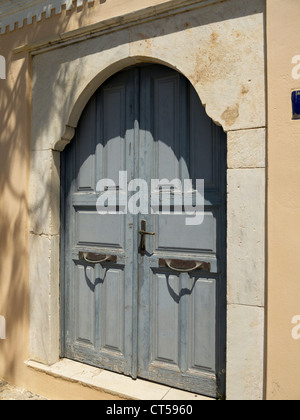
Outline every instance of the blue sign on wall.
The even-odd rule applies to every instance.
[[[300,90],[298,90],[292,92],[292,96],[293,114],[293,119],[300,119]]]

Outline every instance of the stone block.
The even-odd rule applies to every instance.
[[[226,373],[227,381],[227,400],[263,400],[264,372],[264,308],[241,305],[229,305],[227,315],[228,330],[227,337],[227,368]]]
[[[35,235],[31,234],[29,244],[29,260],[30,268],[29,272],[30,280],[30,296],[29,300],[30,310],[30,359],[50,364],[56,362],[59,356],[59,338],[60,334],[59,319],[59,262],[56,258],[59,253],[59,236],[48,237],[43,235]]]
[[[245,168],[265,168],[266,164],[266,129],[255,129],[251,130],[240,130],[227,133],[228,143],[228,168],[232,169]]]
[[[228,203],[227,264],[228,302],[250,305],[264,306],[265,280],[265,205],[266,201],[265,194],[265,169],[233,169],[228,171]]]
[[[30,178],[29,212],[30,216],[30,232],[39,235],[55,235],[59,234],[60,226],[60,156],[58,152],[51,150],[46,150],[42,151],[31,151]]]

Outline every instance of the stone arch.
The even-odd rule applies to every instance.
[[[68,116],[64,132],[59,140],[52,146],[53,150],[61,152],[72,140],[75,134],[75,130],[81,115],[85,107],[90,99],[99,87],[110,77],[128,67],[144,63],[157,64],[168,67],[182,74],[191,84],[195,89],[199,96],[201,102],[206,110],[206,104],[203,103],[202,99],[201,90],[199,87],[189,75],[182,66],[177,66],[161,58],[146,56],[129,56],[120,60],[113,61],[90,80],[82,89],[77,99],[73,104]],[[212,116],[207,113],[207,114],[216,125],[223,126],[220,122],[213,119]]]

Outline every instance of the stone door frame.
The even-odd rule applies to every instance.
[[[79,33],[48,45],[43,44],[30,46],[30,52],[33,60],[29,214],[30,221],[29,248],[30,286],[30,360],[50,365],[58,361],[60,352],[60,153],[72,139],[81,113],[91,96],[107,78],[127,67],[142,62],[158,63],[175,69],[188,78],[195,88],[209,116],[227,132],[228,152],[227,186],[228,190],[227,219],[227,399],[247,398],[262,399],[264,394],[265,257],[266,155],[264,1],[243,2],[243,13],[235,8],[236,0],[206,2],[200,1],[191,8],[182,8],[171,18],[163,12],[150,20],[137,15],[136,23],[124,21],[112,30],[112,22],[99,24],[99,31]]]

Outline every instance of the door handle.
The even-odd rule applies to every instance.
[[[111,262],[116,263],[117,261],[117,256],[110,255],[106,255],[93,253],[83,252],[79,252],[79,260],[83,260],[89,263],[94,264],[100,264],[106,262]]]
[[[139,233],[141,236],[141,248],[140,246],[141,251],[141,255],[144,256],[146,253],[146,243],[145,236],[148,235],[153,236],[156,234],[153,232],[147,232],[146,229],[146,221],[142,221],[141,224],[141,229],[139,232]]]
[[[167,267],[172,270],[178,272],[192,272],[198,269],[202,269],[201,270],[210,272],[211,265],[207,262],[201,261],[190,261],[184,260],[160,259],[159,262],[159,267]]]

